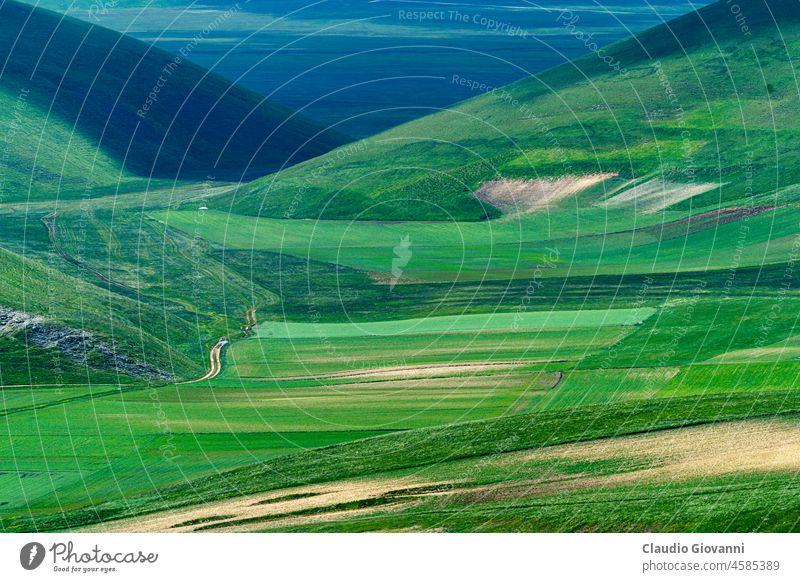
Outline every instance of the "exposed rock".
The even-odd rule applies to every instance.
[[[45,349],[57,349],[77,363],[99,369],[113,369],[124,375],[153,380],[174,380],[173,375],[147,364],[141,363],[123,354],[116,352],[108,343],[87,331],[53,323],[49,323],[42,317],[0,306],[0,336],[24,334],[24,340],[30,344]]]
[[[9,335],[13,334],[31,324],[37,324],[45,322],[42,317],[30,315],[26,313],[0,306],[0,336]]]

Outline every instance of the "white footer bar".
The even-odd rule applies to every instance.
[[[350,534],[287,535],[281,534],[44,534],[40,535],[0,534],[0,580],[168,580],[235,582],[246,580],[318,580],[327,582],[461,580],[541,580],[578,579],[649,580],[800,580],[800,537],[793,534]]]

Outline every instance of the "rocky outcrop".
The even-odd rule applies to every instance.
[[[45,349],[56,349],[75,362],[98,369],[113,370],[124,375],[151,380],[174,380],[173,375],[147,364],[141,363],[117,351],[104,340],[87,331],[49,322],[42,317],[0,306],[0,337],[11,335],[18,336],[29,344]]]

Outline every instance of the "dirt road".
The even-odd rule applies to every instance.
[[[212,348],[210,352],[210,369],[205,375],[200,378],[180,383],[185,384],[203,381],[213,379],[220,373],[222,368],[221,361],[221,355],[223,347],[229,343],[227,339],[221,338]]]
[[[246,324],[243,326],[241,328],[245,337],[249,337],[253,335],[253,328],[257,325],[256,314],[256,307],[252,307],[246,310]]]

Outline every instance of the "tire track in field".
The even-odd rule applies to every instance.
[[[42,218],[42,221],[47,229],[52,248],[62,259],[106,283],[109,286],[125,292],[126,296],[132,293],[137,296],[140,296],[140,291],[122,283],[116,281],[82,261],[66,253],[60,245],[58,241],[58,233],[56,221],[59,212],[54,212]]]

